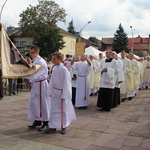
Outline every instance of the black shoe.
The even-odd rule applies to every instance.
[[[108,112],[112,111],[109,109],[104,110],[107,112]]]
[[[126,99],[131,100],[133,99],[133,97],[129,97]]]
[[[43,124],[40,128],[39,131],[46,131],[44,130],[48,129],[48,122],[44,122],[43,120]]]
[[[125,98],[123,98],[122,101],[123,102],[127,99]]]
[[[15,92],[11,93],[14,95],[17,95],[17,93]]]
[[[146,86],[145,89],[148,89],[148,86]]]
[[[55,133],[56,132],[56,128],[48,128],[45,130],[44,131],[45,134],[51,133]]]
[[[41,121],[34,121],[34,123],[33,124],[28,126],[29,128],[33,129],[37,126],[41,126],[42,125]]]
[[[78,109],[87,109],[89,107],[85,106],[83,107],[78,107]]]
[[[61,132],[61,134],[66,134],[66,128],[63,128]]]
[[[92,93],[88,96],[93,96],[93,93]]]

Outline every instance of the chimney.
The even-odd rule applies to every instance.
[[[140,35],[138,35],[138,38],[140,38]]]

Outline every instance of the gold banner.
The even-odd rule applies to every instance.
[[[83,55],[85,51],[85,43],[83,42],[78,42],[77,44],[76,42],[75,48],[75,52],[77,56],[79,55]]]
[[[3,28],[1,23],[0,25],[0,52],[1,66],[2,74],[3,78],[20,78],[30,76],[36,73],[42,66],[40,65],[36,65],[34,68],[27,63],[27,62],[9,38],[5,30]],[[23,64],[16,64],[20,61]]]

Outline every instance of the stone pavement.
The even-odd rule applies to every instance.
[[[27,112],[29,92],[23,92],[15,96],[5,96],[3,100],[0,101],[0,150],[72,150],[70,149],[79,150],[118,150],[116,149],[125,150],[150,150],[150,90],[141,90],[133,100],[124,102],[118,107],[114,109],[110,112],[102,112],[96,108],[97,97],[95,96],[89,98],[91,99],[89,108],[87,110],[75,109],[77,116],[77,121],[73,123],[68,127],[66,135],[61,135],[59,130],[54,134],[45,134],[35,129],[32,130],[27,128],[28,125],[32,123],[27,120]]]

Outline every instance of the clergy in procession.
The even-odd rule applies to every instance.
[[[41,126],[39,130],[41,131],[45,129],[48,125],[48,123],[50,115],[50,100],[48,95],[45,91],[47,90],[48,86],[47,78],[48,76],[48,72],[47,65],[45,61],[42,57],[38,56],[40,51],[38,46],[32,46],[30,49],[30,56],[32,59],[33,63],[32,63],[33,65],[40,64],[42,67],[37,73],[26,78],[30,80],[31,87],[29,104],[28,111],[28,119],[34,121],[32,125],[28,126],[30,128],[34,128],[37,126]]]
[[[143,64],[144,68],[143,81],[146,89],[148,89],[148,88],[150,85],[150,56],[148,56],[147,55],[146,60]]]
[[[132,67],[133,81],[133,83],[134,87],[132,91],[127,95],[129,96],[127,96],[129,100],[131,100],[135,97],[137,92],[138,92],[140,84],[140,79],[139,81],[140,77],[140,66],[138,64],[137,60],[134,59],[134,56],[132,52],[129,53],[129,57]]]
[[[55,66],[53,69],[51,77],[49,84],[48,94],[51,98],[51,107],[49,124],[49,128],[48,128],[43,132],[46,133],[53,133],[57,131],[55,130],[61,128],[61,134],[65,134],[66,133],[66,129],[69,125],[72,122],[76,120],[76,116],[75,113],[71,100],[72,96],[71,81],[70,73],[66,67],[62,64],[63,57],[61,53],[54,53],[52,56],[52,60]]]
[[[116,60],[112,58],[112,53],[111,49],[107,49],[106,51],[106,55],[107,59],[102,63],[99,69],[99,71],[101,74],[100,86],[98,98],[97,105],[98,109],[99,108],[103,107],[102,108],[101,110],[104,111],[109,111],[111,110],[114,97],[114,92],[116,80],[117,75],[119,71],[118,67],[117,62]]]
[[[99,53],[99,59],[98,60],[99,64],[100,64],[105,61],[103,54],[104,53]]]
[[[146,88],[145,87],[145,85],[143,80],[144,68],[144,59],[145,58],[141,57],[139,62],[140,64],[141,73],[140,74],[140,89]]]
[[[90,96],[95,95],[96,95],[98,90],[99,90],[100,76],[100,74],[98,70],[99,66],[98,62],[96,62],[98,61],[93,58],[95,57],[91,55],[90,54],[89,59],[91,63],[92,68],[88,75],[88,79],[89,83],[90,93],[89,92]]]
[[[76,93],[76,99],[75,106],[79,108],[87,109],[87,108],[89,104],[89,84],[88,79],[87,77],[91,69],[91,63],[88,59],[87,56],[83,55],[82,55],[80,60],[82,61],[78,62],[74,62],[75,60],[75,56],[72,61],[72,65],[73,69],[77,70],[77,76]]]
[[[71,66],[70,73],[72,81],[72,104],[75,105],[76,95],[76,89],[77,75],[77,70],[76,70],[72,67]],[[80,56],[77,56],[75,60],[75,62],[80,62]]]
[[[133,80],[132,68],[131,61],[126,57],[126,53],[125,51],[121,51],[121,60],[123,64],[124,80],[121,84],[120,87],[120,93],[122,102],[123,102],[127,99],[127,95],[134,89]]]
[[[115,107],[119,105],[120,105],[120,85],[124,80],[124,79],[123,64],[121,60],[117,58],[117,54],[114,50],[112,53],[112,57],[116,60],[118,65],[119,71],[117,75],[115,88],[114,92],[115,90],[114,95],[113,107]]]

